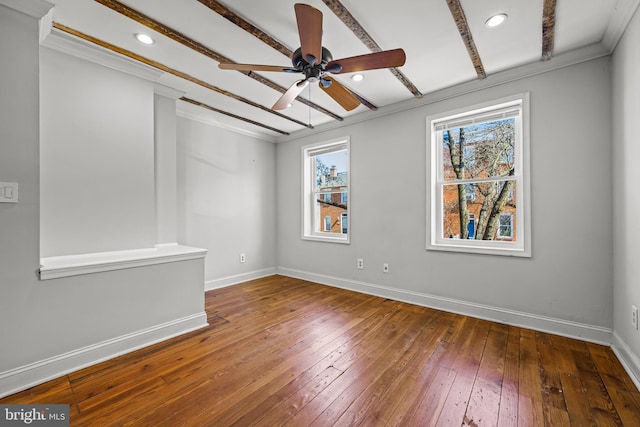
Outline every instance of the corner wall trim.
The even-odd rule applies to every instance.
[[[631,349],[615,331],[613,334],[613,341],[611,348],[633,381],[636,387],[640,390],[640,360],[635,355]]]
[[[207,291],[225,287],[252,280],[270,276],[276,274],[276,266],[271,268],[263,269],[231,276],[205,281],[205,291]]]
[[[206,311],[198,313],[108,340],[53,357],[0,373],[0,398],[26,389],[72,372],[154,344],[204,327],[208,326]]]
[[[454,313],[530,329],[554,334],[609,346],[611,345],[613,332],[611,329],[528,313],[453,299],[368,283],[302,271],[278,266],[277,274],[310,281],[362,293],[386,298]]]

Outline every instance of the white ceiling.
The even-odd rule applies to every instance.
[[[478,78],[446,0],[341,0],[341,2],[382,49],[404,48],[407,56],[406,64],[399,69],[427,99],[431,93]],[[55,22],[162,64],[268,108],[280,97],[281,93],[236,71],[219,70],[217,62],[95,1],[81,0],[48,0],[55,4],[53,18]],[[460,0],[473,38],[488,77],[498,72],[526,64],[541,62],[543,0]],[[122,3],[225,56],[234,62],[290,66],[290,59],[195,0],[126,0]],[[554,56],[599,43],[606,52],[611,52],[630,16],[637,6],[639,0],[557,0]],[[300,46],[294,11],[294,0],[263,1],[251,0],[222,0],[223,4],[292,50]],[[164,72],[157,82],[184,91],[184,97],[291,134],[306,128],[299,124],[170,74]],[[333,76],[383,111],[386,107],[416,98],[388,69],[366,71],[363,82],[352,82],[349,74]],[[334,59],[365,54],[371,52],[321,0],[305,0],[323,13],[323,45],[332,52]],[[206,116],[223,125],[268,138],[280,136],[277,132],[178,100],[180,109]],[[364,104],[348,113],[314,84],[300,95],[345,119],[369,111]],[[293,106],[281,113],[301,122],[317,126],[336,119],[295,101]],[[286,88],[299,78],[298,74],[262,72],[262,76]],[[493,29],[485,28],[484,22],[495,13],[506,13],[509,19],[501,26]],[[134,40],[133,33],[145,32],[157,40],[153,46],[146,46]]]

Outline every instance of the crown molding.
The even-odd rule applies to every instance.
[[[599,42],[591,45],[554,56],[551,61],[537,61],[488,75],[485,79],[475,79],[444,89],[424,94],[422,98],[414,98],[384,107],[374,111],[368,111],[348,117],[342,122],[331,122],[317,126],[312,129],[303,129],[289,135],[278,136],[274,142],[278,143],[285,142],[355,124],[412,109],[419,108],[464,95],[559,69],[611,55],[609,51]]]
[[[4,6],[38,19],[42,18],[50,12],[54,7],[54,5],[44,0],[0,0],[0,5]]]
[[[618,0],[608,23],[607,28],[602,43],[608,50],[612,54],[638,8],[640,4],[640,0]]]
[[[27,15],[39,20],[39,41],[41,44],[51,31],[55,6],[47,1],[41,0],[32,0],[28,1],[22,0],[0,0],[0,6],[4,6],[16,11]]]
[[[164,85],[160,84],[156,82],[154,85],[154,94],[175,100],[177,100],[181,97],[185,95],[186,92]]]
[[[54,28],[41,44],[41,46],[73,56],[129,74],[151,82],[156,82],[164,73],[154,68],[129,59],[120,55]]]

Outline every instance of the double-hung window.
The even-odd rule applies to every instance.
[[[520,256],[530,256],[530,219],[528,127],[528,93],[490,103],[439,115],[428,117],[428,149],[431,172],[428,176],[430,189],[427,249]]]
[[[336,140],[302,147],[303,179],[303,199],[302,238],[308,240],[328,241],[342,243],[349,243],[349,232],[348,221],[349,209],[348,205],[349,195],[349,168],[350,164],[349,151],[349,137]]]

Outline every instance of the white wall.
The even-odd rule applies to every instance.
[[[156,242],[154,187],[154,99],[153,84],[140,79],[79,58],[43,48],[40,55],[41,77],[40,81],[41,119],[41,255],[45,257],[152,247]]]
[[[207,288],[212,288],[275,273],[276,258],[275,203],[276,199],[275,178],[275,148],[273,144],[197,121],[179,117],[177,126],[178,134],[178,236],[180,242],[192,246],[202,247],[208,250],[205,273]],[[238,257],[241,252],[246,254],[246,262],[241,264]]]
[[[613,325],[612,280],[611,137],[610,112],[610,62],[604,58],[512,82],[451,99],[277,145],[277,186],[279,195],[277,209],[279,271],[365,291],[542,328],[556,328],[559,332],[606,341]],[[532,259],[426,251],[426,116],[492,100],[528,91],[531,96]],[[347,134],[351,136],[351,190],[350,211],[351,245],[304,241],[300,239],[301,177],[300,147],[308,143],[332,139]],[[365,258],[365,270],[356,270],[356,258]],[[390,263],[390,274],[382,274],[382,263]]]
[[[636,42],[640,39],[640,10],[636,12],[613,55],[613,175],[614,265],[614,322],[615,342],[622,357],[627,363],[635,368],[636,376],[640,379],[640,332],[632,327],[631,316],[631,304],[640,308],[640,236],[640,225],[636,218],[640,209],[640,199],[637,194],[638,170],[638,160],[640,156],[640,147],[637,126],[640,115],[640,51]]]
[[[160,244],[173,243],[177,242],[177,160],[176,101],[178,94],[168,96],[156,94],[154,98],[155,106],[154,110],[155,142],[155,179],[156,223],[157,227],[156,242]]]

